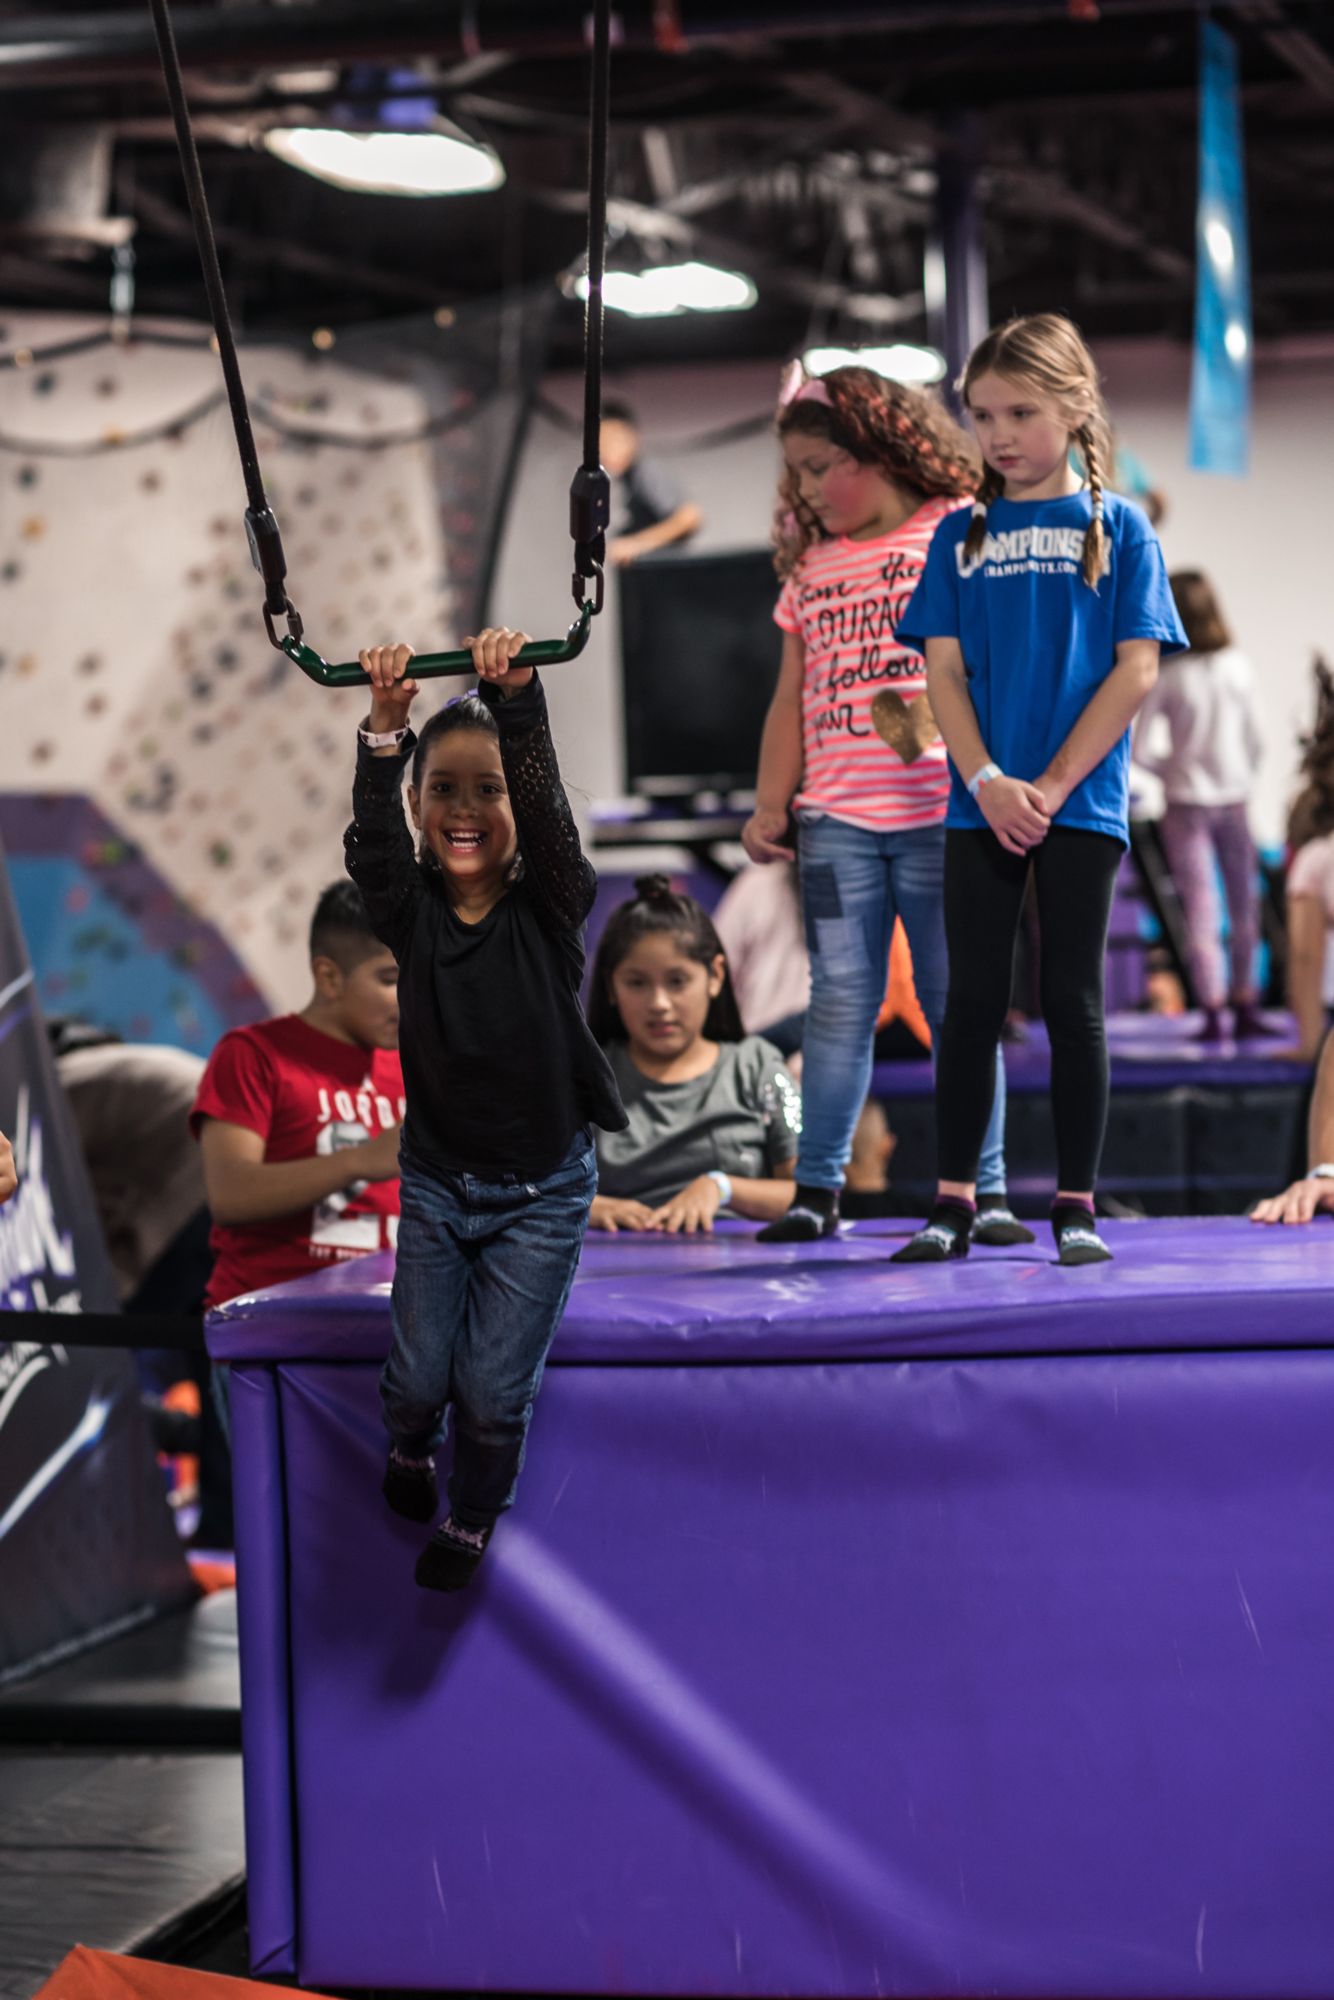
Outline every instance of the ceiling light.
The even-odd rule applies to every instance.
[[[808,375],[822,375],[842,366],[864,366],[890,379],[909,384],[930,384],[940,381],[947,372],[945,357],[934,348],[906,343],[856,348],[826,346],[810,348],[803,356],[803,364]]]
[[[329,128],[275,127],[264,134],[264,146],[278,158],[334,186],[351,191],[425,197],[488,191],[503,185],[505,174],[500,159],[491,149],[437,131],[400,132],[380,130],[364,133]]]
[[[649,266],[639,271],[614,270],[604,273],[603,294],[607,307],[635,316],[667,316],[690,312],[718,312],[744,310],[754,305],[758,296],[754,283],[745,275],[696,261]],[[588,277],[580,275],[573,289],[580,298],[588,297]]]

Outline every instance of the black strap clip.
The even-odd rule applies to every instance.
[[[275,618],[285,617],[290,638],[299,643],[303,636],[303,622],[285,590],[286,564],[279,524],[271,508],[266,505],[262,510],[247,508],[245,520],[252,561],[263,580],[265,588],[263,613],[266,630],[271,644],[281,651],[282,643],[275,630]]]
[[[575,603],[582,609],[587,597],[586,582],[593,579],[595,585],[593,611],[595,615],[603,608],[605,588],[603,571],[606,557],[606,532],[610,517],[610,481],[602,465],[584,465],[578,467],[570,488],[570,531],[574,549],[574,572],[572,590]]]

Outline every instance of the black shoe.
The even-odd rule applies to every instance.
[[[493,1531],[491,1526],[472,1531],[447,1516],[423,1550],[416,1564],[415,1579],[420,1587],[445,1592],[460,1591],[470,1583],[483,1557]]]
[[[925,1226],[916,1232],[903,1247],[892,1255],[889,1261],[906,1264],[943,1262],[967,1257],[976,1214],[973,1203],[946,1198],[936,1202]]]
[[[415,1460],[399,1454],[395,1447],[390,1453],[382,1487],[384,1498],[393,1511],[404,1518],[420,1523],[432,1521],[438,1511],[439,1497],[434,1460],[428,1457],[422,1460]]]
[[[1057,1262],[1063,1266],[1079,1266],[1112,1260],[1112,1253],[1097,1231],[1093,1213],[1082,1204],[1057,1204],[1053,1207],[1051,1224],[1058,1253]]]
[[[1036,1234],[1017,1219],[1003,1198],[991,1200],[984,1196],[979,1199],[978,1214],[971,1233],[971,1243],[994,1247],[1012,1246],[1036,1243]]]

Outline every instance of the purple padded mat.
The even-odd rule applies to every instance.
[[[1310,1078],[1310,1065],[1289,1059],[1297,1038],[1291,1016],[1277,1011],[1264,1017],[1274,1032],[1269,1037],[1239,1042],[1203,1043],[1197,1039],[1203,1016],[1194,1013],[1173,1017],[1134,1012],[1109,1015],[1106,1027],[1114,1092],[1158,1091],[1190,1086],[1213,1089],[1302,1087]],[[1008,1091],[1020,1094],[1047,1091],[1050,1079],[1050,1050],[1044,1023],[1029,1023],[1024,1043],[1003,1045]],[[880,1098],[930,1096],[933,1087],[930,1062],[924,1060],[877,1063],[872,1090]]]
[[[1326,1216],[1307,1228],[1260,1228],[1243,1218],[1199,1217],[1105,1223],[1116,1262],[1093,1269],[1061,1270],[1044,1229],[1034,1250],[980,1251],[952,1267],[895,1267],[887,1259],[913,1226],[901,1220],[858,1224],[835,1241],[810,1247],[757,1244],[752,1225],[726,1224],[713,1237],[665,1239],[589,1236],[553,1364],[829,1360],[1177,1348],[1255,1348],[1334,1345],[1334,1226]],[[211,1318],[210,1349],[225,1360],[384,1359],[389,1341],[387,1302],[393,1260],[387,1256],[343,1265],[328,1273],[233,1302]]]
[[[504,1992],[775,1995],[1328,1996],[1334,1959],[1334,1711],[1329,1551],[1334,1545],[1334,1354],[1195,1353],[860,1364],[555,1368],[539,1405],[518,1510],[502,1524],[475,1591],[452,1601],[417,1591],[411,1569],[423,1532],[388,1515],[377,1494],[383,1455],[372,1364],[246,1365],[236,1438],[253,1950],[259,1963],[312,1984]],[[275,1544],[271,1474],[280,1473],[290,1589],[253,1554]]]

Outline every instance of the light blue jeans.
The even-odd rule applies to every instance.
[[[945,835],[943,824],[897,832],[872,832],[825,815],[802,815],[799,830],[800,879],[812,984],[803,1045],[803,1125],[796,1173],[800,1183],[839,1190],[850,1153],[853,1132],[871,1082],[875,1022],[884,998],[889,954],[896,917],[902,917],[912,958],[917,995],[937,1048],[949,989],[943,898]],[[997,1048],[995,1098],[979,1165],[978,1192],[1004,1192],[1005,1071]]]

